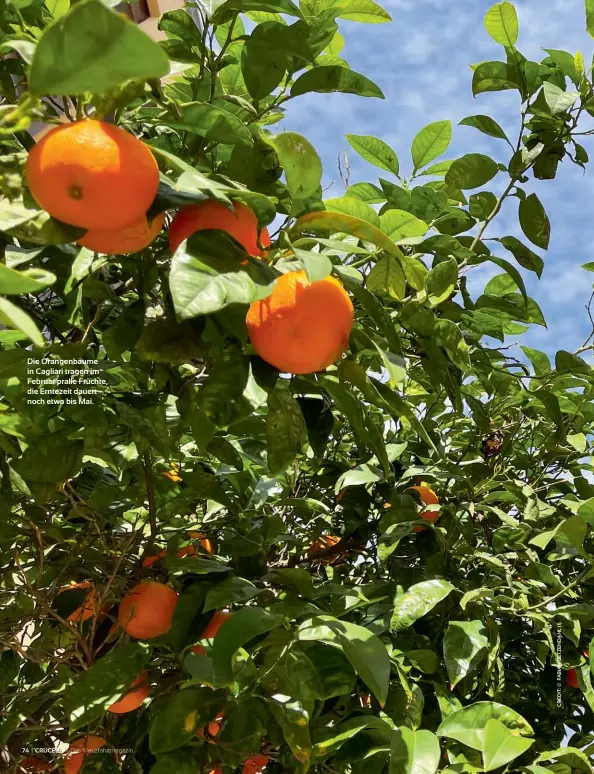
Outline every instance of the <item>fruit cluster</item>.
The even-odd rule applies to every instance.
[[[131,134],[114,125],[95,120],[84,120],[54,127],[38,142],[29,154],[25,170],[27,183],[35,200],[54,217],[68,224],[88,229],[78,244],[99,253],[122,254],[141,251],[152,243],[163,227],[165,216],[163,212],[148,221],[147,214],[154,202],[159,184],[159,169],[150,148]],[[311,283],[304,271],[291,271],[279,277],[270,296],[251,304],[246,321],[252,345],[260,357],[284,373],[305,374],[320,371],[337,362],[347,348],[354,317],[353,304],[340,282],[331,276]],[[236,201],[232,209],[213,199],[180,208],[169,227],[169,243],[172,255],[193,232],[214,229],[224,231],[241,244],[250,256],[262,259],[271,241],[267,229],[258,230],[258,222],[253,210]]]

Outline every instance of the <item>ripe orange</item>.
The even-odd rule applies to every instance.
[[[154,581],[145,581],[136,586],[125,596],[120,605],[118,613],[118,623],[130,636],[140,639],[150,639],[163,635],[171,629],[174,611],[178,600],[178,593],[170,586]]]
[[[308,550],[308,555],[312,555],[317,553],[323,550],[334,546],[339,543],[341,538],[336,536],[328,535],[322,535],[319,540],[314,541]]]
[[[310,283],[304,271],[285,273],[279,277],[270,296],[251,304],[246,319],[247,326],[252,344],[260,357],[284,373],[305,374],[324,370],[340,358],[348,346],[349,337],[353,324],[354,312],[351,300],[338,280],[329,277]]]
[[[223,610],[221,611],[216,611],[205,628],[200,637],[200,640],[211,639],[215,637],[218,631],[223,624],[231,615],[230,611]],[[199,655],[203,655],[207,652],[202,645],[196,645],[191,648],[191,652],[196,653]]]
[[[426,505],[433,505],[439,503],[439,499],[435,492],[423,481],[420,485],[409,487],[409,489],[417,491],[421,502]],[[440,516],[439,511],[428,510],[421,512],[421,518],[432,523],[436,522]],[[422,526],[414,526],[412,532],[418,532],[423,530],[426,528]]]
[[[199,532],[188,532],[189,536],[194,539],[199,539],[200,544],[207,553],[214,553],[214,548],[212,542]],[[182,547],[177,551],[176,556],[178,558],[182,558],[188,555],[191,556],[199,556],[199,552],[195,546],[191,544]],[[159,560],[167,555],[167,550],[164,549],[154,556],[146,557],[143,561],[143,567],[150,567]]]
[[[53,768],[54,764],[36,757],[26,757],[20,761],[17,767],[17,773],[25,772],[28,774],[36,774],[39,772],[47,771]]]
[[[572,688],[579,688],[579,684],[578,677],[576,670],[572,668],[568,670],[567,675],[567,685]]]
[[[205,733],[205,729],[201,729],[198,731],[198,735],[204,738],[206,735],[208,743],[215,743],[215,738],[218,734],[220,730],[220,724],[223,718],[223,714],[221,712],[215,719],[210,722],[206,728],[207,732],[207,736]]]
[[[255,755],[247,760],[244,765],[242,774],[261,774],[267,766],[269,760],[267,756],[259,755]]]
[[[148,568],[165,556],[167,555],[167,550],[163,549],[157,554],[143,559],[143,567]]]
[[[26,181],[36,202],[53,216],[69,224],[89,229],[119,229],[139,221],[150,207],[156,195],[159,182],[159,171],[155,159],[148,146],[126,131],[114,125],[95,120],[84,120],[63,124],[52,129],[34,146],[28,156],[25,168]]]
[[[133,224],[120,229],[112,230],[89,230],[76,244],[98,253],[114,255],[119,255],[138,252],[149,246],[157,236],[164,224],[164,213],[157,214],[149,225],[146,215]]]
[[[108,707],[108,711],[112,713],[121,714],[127,713],[136,710],[142,703],[149,693],[150,687],[146,673],[141,673],[122,696],[119,700],[115,702]]]
[[[99,612],[97,594],[93,584],[89,581],[85,581],[78,583],[73,583],[60,589],[58,593],[60,594],[77,589],[91,589],[86,597],[83,605],[77,608],[67,616],[66,620],[72,623],[84,622]]]
[[[65,753],[64,768],[65,774],[78,774],[87,755],[107,744],[106,740],[101,737],[94,735],[87,735],[89,736],[80,738],[73,742]]]
[[[253,211],[247,206],[239,202],[233,202],[233,211],[224,203],[210,199],[193,205],[189,205],[181,208],[169,227],[169,240],[171,252],[175,253],[180,244],[192,234],[200,230],[211,229],[221,230],[226,232],[240,243],[251,256],[260,256],[260,250],[257,243],[258,225],[257,219]],[[267,229],[263,228],[260,232],[260,241],[263,247],[267,247],[271,243]]]

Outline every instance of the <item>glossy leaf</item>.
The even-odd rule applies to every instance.
[[[447,260],[439,262],[425,277],[425,286],[430,304],[436,306],[443,302],[451,295],[455,288],[458,280],[458,265],[456,259],[452,258]]]
[[[533,735],[533,729],[522,716],[511,708],[497,702],[481,701],[467,706],[448,715],[442,722],[437,731],[437,735],[456,740],[480,752],[484,749],[486,726],[491,719],[498,720],[513,733],[528,736]]]
[[[267,438],[268,454],[268,467],[272,474],[283,470],[290,465],[301,450],[306,438],[306,425],[299,404],[288,391],[276,390],[270,393],[268,400]]]
[[[446,630],[443,646],[445,663],[451,685],[453,687],[468,674],[476,670],[481,659],[486,657],[489,641],[485,627],[481,620],[475,621],[451,621]]]
[[[37,45],[30,70],[29,83],[32,92],[39,95],[76,95],[86,91],[100,93],[117,87],[123,82],[130,79],[160,78],[169,72],[169,64],[165,52],[132,22],[106,7],[100,0],[84,0],[75,4],[70,11],[47,28]],[[83,60],[86,66],[79,66]]]
[[[451,593],[455,588],[449,581],[437,580],[423,581],[412,586],[405,592],[398,596],[395,601],[390,624],[391,630],[395,632],[405,630],[414,624],[416,620],[424,616]]]
[[[390,673],[390,661],[385,646],[379,638],[367,629],[361,626],[327,616],[320,616],[307,621],[301,625],[298,636],[301,641],[323,641],[340,645],[351,665],[383,706],[387,697]]]
[[[284,170],[288,187],[293,201],[293,213],[298,214],[307,200],[315,196],[321,184],[322,172],[322,166],[320,158],[312,145],[304,136],[294,132],[285,132],[267,139],[277,152],[279,161]]]
[[[473,127],[485,134],[493,137],[509,141],[505,133],[498,123],[492,118],[486,115],[475,115],[467,117],[460,121],[460,125]]]
[[[303,74],[296,80],[291,89],[291,98],[311,92],[329,93],[334,92],[350,93],[365,97],[375,97],[383,99],[384,95],[379,87],[366,77],[352,70],[336,65],[316,67]]]
[[[525,752],[533,745],[535,740],[522,737],[515,734],[499,720],[493,717],[486,723],[484,734],[483,761],[486,773],[506,765],[517,758]]]
[[[398,301],[402,301],[406,293],[406,281],[404,273],[397,259],[390,255],[385,255],[376,263],[367,277],[366,285],[368,289],[377,295],[386,295]]]
[[[480,154],[467,154],[454,162],[447,173],[445,179],[446,184],[455,188],[466,189],[471,189],[483,186],[495,177],[498,171],[498,166],[496,162],[487,156]]]
[[[392,741],[389,774],[435,774],[438,769],[441,753],[438,739],[433,732],[426,730],[414,730],[404,727],[400,727],[395,731]]]
[[[533,193],[521,200],[519,206],[519,214],[520,224],[523,232],[530,241],[538,247],[545,249],[548,248],[550,236],[550,223],[543,206],[536,194]]]
[[[386,170],[398,176],[399,172],[399,164],[398,159],[394,151],[386,143],[379,139],[374,137],[368,136],[347,134],[346,137],[352,148],[363,158],[378,167]]]
[[[443,120],[428,125],[421,130],[415,137],[413,141],[411,150],[412,158],[415,170],[421,169],[445,152],[450,144],[452,136],[452,129],[450,120]]]
[[[508,2],[500,2],[493,6],[487,13],[485,17],[485,26],[494,41],[507,48],[513,48],[517,42],[519,30],[518,20],[516,10],[512,3]]]

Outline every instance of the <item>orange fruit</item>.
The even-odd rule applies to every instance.
[[[211,639],[215,637],[218,631],[223,624],[231,615],[230,611],[223,610],[221,611],[216,611],[205,628],[200,637],[200,640]],[[203,655],[207,652],[202,645],[196,645],[191,648],[191,652],[196,653],[199,655]]]
[[[81,121],[63,124],[52,129],[34,146],[28,156],[25,168],[26,181],[36,202],[53,216],[66,223],[89,229],[119,229],[138,222],[147,212],[156,196],[159,183],[159,171],[154,157],[148,146],[120,127],[100,121],[86,119]]]
[[[437,504],[439,503],[439,499],[435,492],[425,483],[423,481],[420,485],[409,487],[410,490],[414,490],[418,492],[420,500],[423,504],[430,505]]]
[[[214,553],[214,548],[212,542],[199,532],[188,532],[189,536],[194,539],[199,539],[201,546],[209,553]],[[188,555],[193,556],[199,556],[199,550],[192,544],[181,547],[177,552],[175,557],[182,558]],[[154,556],[146,557],[143,561],[143,567],[149,568],[150,567],[159,560],[167,555],[167,550],[164,549]]]
[[[91,589],[86,597],[83,605],[77,608],[67,616],[66,620],[72,623],[84,622],[99,612],[97,594],[93,585],[89,580],[77,583],[73,583],[60,589],[58,593],[61,594],[76,589]]]
[[[199,540],[200,544],[206,552],[210,554],[214,553],[214,545],[212,541],[206,537],[203,533],[194,531],[190,531],[188,534],[192,539]]]
[[[210,199],[199,203],[182,207],[173,220],[169,228],[169,240],[171,252],[175,253],[180,244],[192,234],[200,230],[211,229],[221,230],[226,232],[240,243],[249,254],[255,257],[260,255],[260,249],[257,244],[258,228],[258,222],[255,214],[249,207],[239,202],[233,202],[233,209],[229,208],[225,203]],[[263,228],[260,232],[260,241],[263,247],[270,246],[270,239],[267,229]]]
[[[340,537],[329,535],[322,535],[319,540],[314,541],[308,550],[308,554],[311,555],[319,552],[336,545],[340,542]]]
[[[18,763],[17,770],[18,774],[26,772],[26,774],[36,774],[39,772],[43,772],[52,769],[54,764],[36,757],[25,757]]]
[[[157,554],[143,559],[143,567],[148,568],[152,566],[155,563],[162,558],[167,555],[167,551],[168,550],[164,549]]]
[[[339,359],[347,348],[354,317],[353,305],[348,295],[338,280],[329,276],[321,280],[310,283],[304,271],[284,273],[277,280],[271,295],[264,299],[251,304],[245,320],[253,347],[261,358],[282,372],[298,374],[306,374],[324,370]]]
[[[220,730],[220,724],[223,718],[223,714],[221,712],[215,719],[210,722],[206,728],[207,732],[207,741],[210,743],[215,743],[215,738],[218,734]],[[204,738],[206,735],[204,729],[200,729],[198,732],[198,735]]]
[[[146,673],[141,673],[122,696],[119,700],[115,702],[108,707],[108,711],[112,713],[121,714],[127,713],[136,710],[142,703],[149,693],[150,687]]]
[[[423,481],[420,485],[409,487],[409,489],[417,491],[422,504],[431,505],[439,503],[439,499],[435,492]],[[439,511],[426,510],[421,513],[421,518],[434,524],[440,516]],[[412,532],[418,532],[423,530],[426,528],[420,525],[413,527]]]
[[[267,766],[268,762],[268,757],[261,755],[255,755],[247,760],[244,765],[242,774],[261,774]]]
[[[170,586],[154,581],[146,581],[137,585],[125,596],[120,605],[118,613],[118,623],[129,635],[138,639],[150,639],[163,635],[171,629],[174,611],[178,600],[178,593]]]
[[[572,668],[568,670],[567,675],[567,686],[574,688],[579,688],[579,684],[578,677],[576,670]]]
[[[131,225],[115,230],[102,230],[98,229],[90,230],[76,243],[98,253],[117,255],[138,252],[149,246],[154,240],[163,227],[165,217],[163,213],[157,214],[149,225],[146,215]]]
[[[65,774],[78,774],[87,755],[107,744],[106,740],[101,737],[94,735],[88,735],[88,736],[80,738],[73,742],[65,753],[64,768]]]

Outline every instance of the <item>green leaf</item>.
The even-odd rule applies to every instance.
[[[497,702],[481,701],[467,706],[447,716],[442,722],[437,731],[437,735],[453,739],[481,752],[484,748],[485,730],[488,722],[492,719],[498,720],[511,731],[524,735],[533,736],[533,729],[523,717],[512,709]]]
[[[499,720],[492,718],[486,723],[484,734],[483,759],[485,772],[492,771],[506,765],[524,753],[533,745],[535,740],[524,738],[513,733]]]
[[[446,151],[450,144],[452,136],[452,128],[450,120],[443,120],[425,126],[415,137],[412,144],[411,153],[415,171],[425,166]]]
[[[428,185],[414,187],[411,192],[411,200],[414,213],[423,221],[430,222],[436,219],[448,206],[448,195],[443,191],[437,191]]]
[[[364,23],[383,23],[391,21],[391,17],[386,10],[372,0],[340,0],[338,18]]]
[[[217,685],[230,685],[233,681],[233,655],[242,647],[257,637],[281,626],[284,618],[281,614],[272,614],[263,609],[256,607],[245,607],[232,614],[223,624],[215,636],[212,653],[214,675]]]
[[[316,196],[321,184],[322,174],[322,164],[320,158],[312,144],[303,135],[293,132],[285,132],[275,136],[267,137],[267,142],[276,150],[280,164],[284,170],[287,184],[292,200],[291,214],[296,215],[302,211],[304,203],[309,199]]]
[[[70,718],[70,730],[76,731],[102,716],[106,711],[108,706],[118,700],[137,678],[147,664],[150,654],[150,647],[145,643],[136,642],[117,647],[105,656],[95,661],[92,667],[78,675],[73,685],[66,693],[65,702]]]
[[[543,91],[545,99],[553,115],[565,112],[573,107],[580,96],[578,92],[568,92],[561,89],[556,85],[546,80],[543,85]]]
[[[497,205],[497,197],[492,192],[486,191],[481,191],[481,192],[474,194],[469,197],[469,211],[472,217],[476,218],[479,221],[486,221],[491,215]]]
[[[525,302],[526,306],[528,306],[528,298],[526,288],[522,277],[518,270],[510,263],[504,259],[492,255],[488,257],[490,261],[496,264],[506,271],[508,275],[512,278],[516,286],[521,292]]]
[[[502,2],[495,5],[486,13],[485,20],[485,26],[487,31],[494,41],[507,48],[513,48],[517,42],[519,31],[519,25],[516,11],[513,5],[509,2]]]
[[[540,257],[521,242],[516,237],[506,236],[498,240],[504,247],[512,253],[519,264],[524,268],[535,273],[540,279],[544,267],[544,263]]]
[[[195,233],[179,247],[172,259],[169,277],[169,285],[178,319],[183,320],[221,310],[230,304],[241,303],[245,304],[267,296],[271,291],[272,285],[257,284],[243,268],[242,261],[247,260],[247,255],[241,246],[231,237],[224,233],[207,230]],[[266,270],[265,264],[256,266],[260,274],[262,269]],[[267,279],[271,282],[273,275]]]
[[[363,158],[378,167],[386,170],[398,176],[399,172],[399,161],[394,151],[386,143],[379,139],[371,136],[364,136],[348,134],[345,136],[352,148]]]
[[[460,125],[473,127],[485,134],[495,138],[503,139],[509,142],[509,141],[504,131],[496,121],[487,115],[475,115],[464,118],[460,123]]]
[[[404,300],[406,292],[406,282],[404,273],[397,259],[390,255],[385,255],[374,266],[368,276],[366,284],[368,290],[380,296],[388,296],[398,301]]]
[[[377,85],[364,76],[352,70],[336,65],[315,67],[301,75],[295,82],[291,89],[291,98],[311,92],[329,93],[333,92],[350,93],[366,97],[375,97],[384,99],[384,95]]]
[[[543,206],[535,193],[532,193],[524,199],[520,200],[519,209],[519,218],[522,231],[529,240],[538,247],[544,249],[548,249],[550,237],[550,223]]]
[[[218,0],[206,0],[207,4],[214,8],[211,18],[218,24],[220,19],[222,19],[228,12],[233,10],[244,13],[251,11],[261,11],[265,12],[286,14],[291,16],[302,17],[299,8],[290,0],[227,0],[220,4]]]
[[[392,738],[389,774],[434,774],[438,770],[441,753],[438,737],[432,732],[427,730],[412,730],[404,726],[396,729]]]
[[[17,295],[37,292],[47,287],[56,281],[56,276],[51,272],[41,269],[34,268],[22,271],[18,271],[0,263],[0,293],[8,295],[14,294]]]
[[[306,272],[310,282],[318,281],[328,276],[333,271],[333,265],[330,259],[322,253],[303,250],[293,247],[294,253],[299,263]]]
[[[117,87],[126,80],[135,79],[161,78],[169,72],[169,61],[163,49],[132,22],[106,7],[100,0],[83,0],[74,5],[68,13],[46,28],[37,45],[30,70],[29,87],[32,93],[39,95],[76,95],[84,92],[101,93]]]
[[[427,176],[431,175],[440,176],[444,176],[450,168],[453,161],[451,160],[445,160],[438,163],[419,173],[422,176]]]
[[[474,69],[472,85],[473,93],[473,97],[485,92],[515,89],[522,91],[522,84],[515,70],[509,65],[503,62],[498,61],[482,62]]]
[[[456,588],[449,581],[436,579],[418,583],[410,587],[407,591],[396,597],[390,624],[391,630],[395,632],[404,630],[409,628],[420,618],[424,616],[434,608],[437,604],[448,596]]]
[[[382,190],[376,186],[370,183],[361,182],[349,186],[344,196],[349,196],[365,202],[369,204],[382,203],[386,201],[386,196]]]
[[[374,226],[356,217],[349,216],[337,212],[319,211],[310,213],[299,218],[292,229],[292,233],[317,233],[328,234],[345,233],[372,243],[399,259],[402,254],[398,247],[384,233]]]
[[[325,200],[324,203],[327,211],[341,213],[369,223],[377,229],[380,225],[380,219],[375,210],[369,205],[364,202],[352,197],[345,196]]]
[[[333,643],[340,645],[351,665],[375,696],[383,708],[388,692],[390,677],[390,658],[382,641],[374,634],[365,627],[324,615],[322,615],[304,622],[299,628],[298,637],[300,641],[315,641]]]
[[[481,154],[468,154],[453,162],[445,178],[446,185],[456,188],[465,189],[471,189],[480,187],[493,179],[499,170],[496,162],[489,157]]]
[[[521,348],[528,358],[533,366],[535,375],[542,376],[550,373],[552,369],[550,361],[548,357],[545,353],[523,345]]]
[[[295,459],[302,448],[307,436],[305,421],[299,404],[287,390],[273,390],[268,398],[267,435],[268,461],[268,467],[271,473],[277,473],[287,468]]]
[[[35,323],[29,315],[20,308],[5,298],[0,297],[0,323],[24,333],[36,346],[41,347],[45,345],[45,340]]]
[[[594,0],[585,0],[586,12],[586,28],[591,37],[594,37]]]
[[[175,750],[190,742],[198,730],[206,725],[224,707],[225,695],[223,691],[214,691],[206,687],[190,687],[162,696],[152,703],[150,708],[151,720],[149,732],[149,747],[152,754],[157,755]]]
[[[437,264],[425,277],[425,286],[431,306],[437,306],[447,299],[451,295],[455,288],[458,280],[458,265],[455,258],[450,258]]]
[[[413,214],[399,209],[389,209],[380,216],[380,226],[382,231],[388,235],[391,240],[398,241],[413,237],[422,236],[428,231],[428,225]]]
[[[453,321],[446,318],[441,318],[436,321],[433,332],[436,343],[443,347],[447,352],[454,364],[463,371],[470,371],[470,366],[469,347],[465,340],[459,327]]]
[[[489,639],[484,624],[480,619],[475,621],[450,621],[446,630],[443,643],[444,657],[449,680],[452,688],[468,674],[476,670],[480,661],[486,657],[489,644]]]
[[[178,130],[192,133],[211,140],[231,145],[242,144],[253,146],[253,136],[242,120],[232,113],[220,107],[205,103],[193,102],[184,107],[182,117],[179,121],[171,122],[163,121],[164,125]]]

